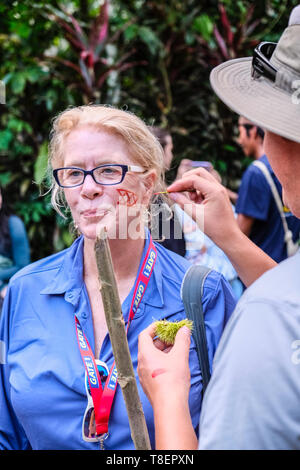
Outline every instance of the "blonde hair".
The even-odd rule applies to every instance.
[[[112,133],[124,140],[128,147],[130,155],[133,161],[147,171],[154,169],[157,176],[156,184],[153,192],[164,191],[165,187],[164,178],[164,155],[162,147],[156,138],[150,131],[145,123],[133,113],[108,106],[102,105],[86,105],[67,109],[59,114],[53,121],[52,129],[50,134],[49,153],[49,162],[48,169],[51,177],[52,199],[51,199],[53,207],[62,215],[59,207],[65,206],[65,202],[63,192],[54,179],[52,175],[52,169],[63,166],[64,154],[64,143],[66,138],[71,132],[84,126],[90,126],[101,131]],[[155,202],[153,197],[151,202]]]

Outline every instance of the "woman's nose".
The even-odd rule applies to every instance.
[[[91,174],[88,175],[86,175],[85,179],[82,185],[81,194],[84,197],[86,197],[90,199],[95,197],[103,193],[103,188],[101,184],[96,183]]]

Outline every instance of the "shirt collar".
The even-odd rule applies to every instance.
[[[78,297],[82,288],[83,284],[83,236],[80,236],[65,252],[59,271],[55,274],[53,278],[47,286],[47,287],[41,290],[39,294],[62,294],[71,291]]]
[[[41,290],[39,294],[66,294],[65,298],[74,305],[77,301],[83,286],[83,245],[84,239],[81,235],[65,252],[59,271],[54,276],[46,288]],[[162,282],[162,272],[158,255],[157,257],[149,287],[146,291],[143,300],[147,304],[154,306],[160,307],[164,305]],[[138,271],[139,272],[148,249],[150,242],[150,232],[146,228],[145,243]]]

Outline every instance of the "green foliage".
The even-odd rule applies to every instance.
[[[170,0],[166,3],[159,0],[101,0],[38,0],[34,2],[27,0],[0,3],[0,79],[6,86],[6,105],[0,104],[0,184],[11,207],[25,221],[29,235],[33,260],[48,255],[69,245],[74,238],[69,229],[70,220],[63,221],[50,207],[50,194],[41,196],[39,186],[47,166],[47,144],[53,117],[69,106],[93,102],[105,103],[126,108],[140,116],[146,123],[168,127],[172,132],[174,143],[174,166],[166,177],[172,180],[181,159],[210,160],[221,174],[226,185],[236,191],[243,170],[248,163],[235,142],[235,116],[214,96],[209,83],[209,75],[212,68],[226,59],[248,55],[261,39],[276,41],[287,24],[290,11],[298,2],[294,0],[265,0],[258,2],[225,0],[221,3],[215,0],[208,2]]]

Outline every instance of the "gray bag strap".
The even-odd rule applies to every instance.
[[[298,244],[293,243],[293,234],[289,229],[287,223],[284,213],[283,206],[280,196],[277,189],[272,177],[267,167],[263,162],[259,161],[255,161],[253,164],[261,170],[265,177],[269,185],[271,190],[279,212],[281,217],[285,235],[285,241],[287,248],[287,255],[292,256],[298,250]]]
[[[203,393],[204,393],[210,379],[210,369],[207,343],[203,312],[202,301],[204,283],[207,276],[211,271],[211,269],[200,265],[192,265],[186,273],[181,286],[181,296],[184,306],[187,318],[193,321],[193,329],[192,334],[195,342],[202,375],[203,387]]]

